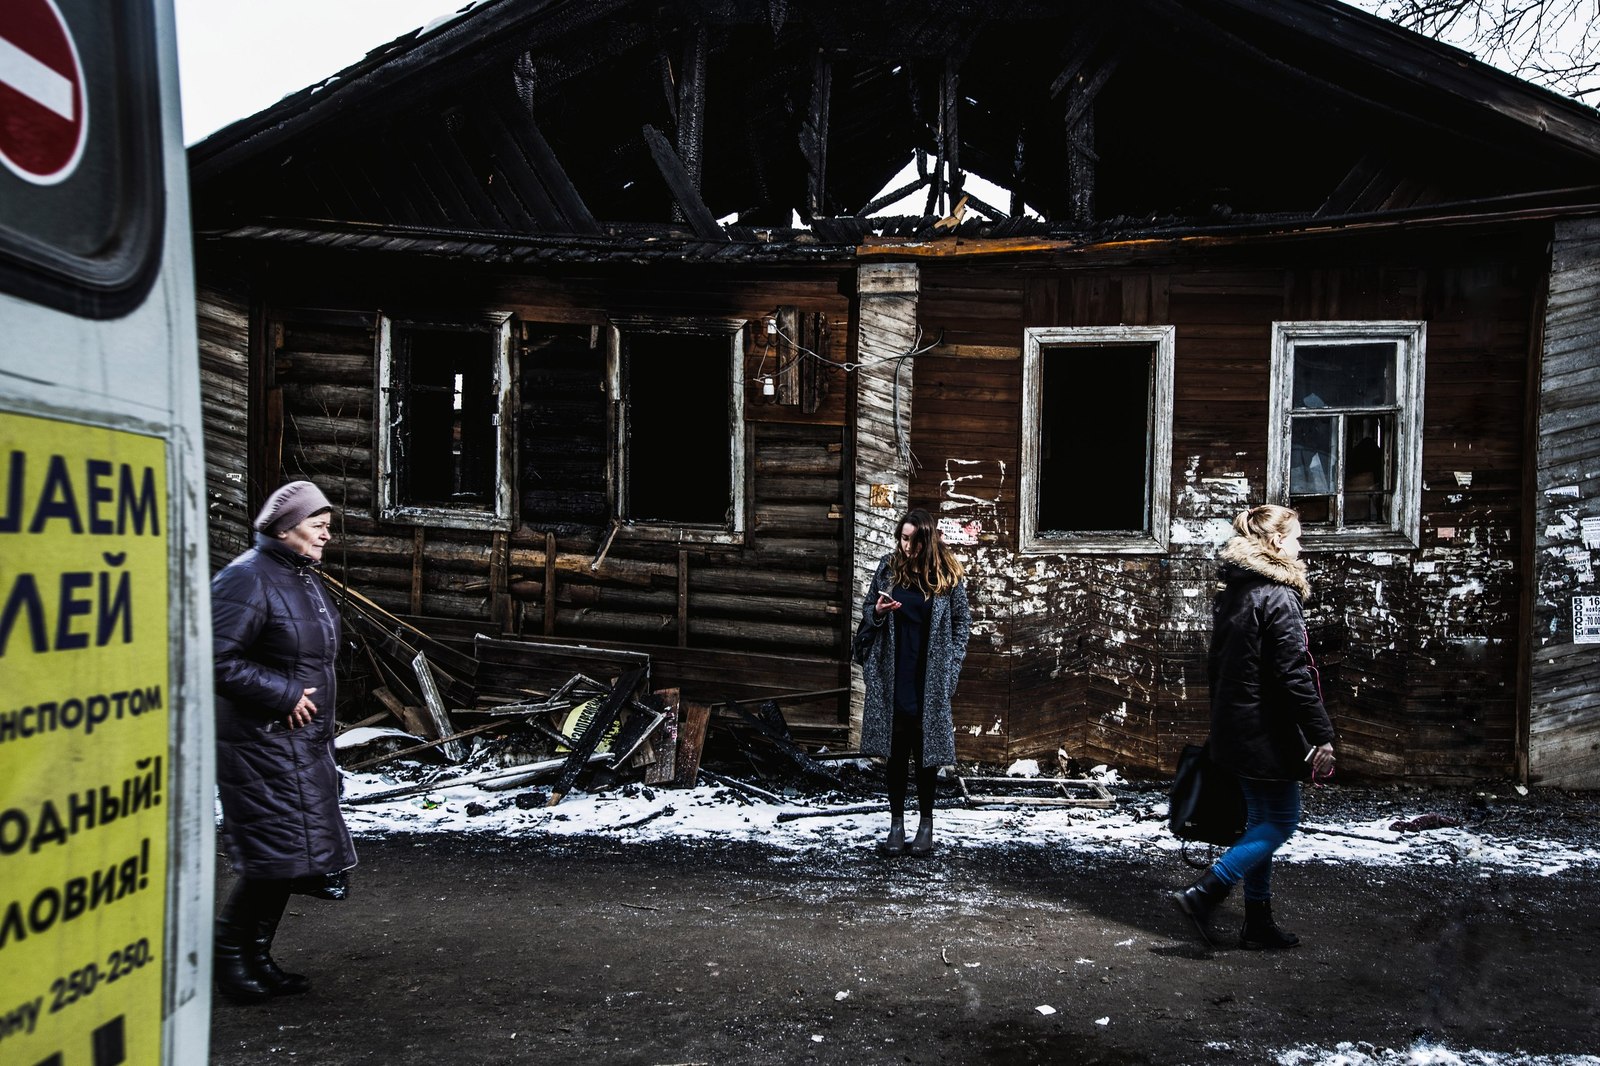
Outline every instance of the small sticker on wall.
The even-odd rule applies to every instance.
[[[1563,554],[1564,559],[1578,583],[1588,583],[1594,581],[1594,575],[1591,555],[1587,549],[1581,548],[1569,548]]]
[[[937,524],[942,537],[947,544],[966,546],[976,545],[982,532],[982,522],[977,519],[965,520],[949,517],[944,517],[939,519]]]
[[[1470,488],[1473,479],[1473,475],[1471,471],[1453,471],[1454,478],[1458,487],[1465,488]]]
[[[1593,550],[1600,549],[1600,516],[1588,516],[1580,519],[1581,537],[1585,548]]]
[[[894,486],[890,484],[871,484],[869,494],[869,506],[876,509],[892,510],[894,506]]]
[[[1455,527],[1437,527],[1436,534],[1438,539],[1445,540],[1454,539],[1456,534]]]
[[[1600,643],[1600,596],[1578,596],[1573,598],[1573,643]]]

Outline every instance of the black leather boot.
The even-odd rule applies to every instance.
[[[1207,946],[1214,946],[1208,928],[1209,919],[1212,912],[1230,891],[1230,887],[1214,874],[1211,870],[1207,870],[1197,881],[1180,891],[1173,893],[1171,897],[1179,910],[1189,918]]]
[[[1278,928],[1273,918],[1270,900],[1253,901],[1246,899],[1245,904],[1245,918],[1241,931],[1239,943],[1240,948],[1256,950],[1265,949],[1279,949],[1291,947],[1299,943],[1299,937]]]
[[[905,839],[903,815],[892,815],[890,829],[884,841],[880,843],[878,850],[881,855],[888,857],[897,857],[903,855],[905,851]]]
[[[284,972],[269,953],[281,916],[281,912],[275,916],[261,916],[255,923],[253,937],[249,946],[252,953],[252,966],[272,996],[286,996],[306,993],[311,987],[310,979],[303,975]]]
[[[919,827],[909,847],[909,854],[918,857],[926,857],[932,854],[934,849],[933,840],[933,820],[931,815],[923,815],[920,821]]]
[[[214,935],[213,978],[217,992],[231,1000],[241,1003],[261,1002],[272,996],[271,988],[256,965],[253,923],[231,899],[217,919]]]

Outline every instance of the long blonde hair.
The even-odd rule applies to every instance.
[[[963,566],[944,542],[932,515],[924,509],[914,509],[903,515],[895,527],[896,550],[891,555],[889,569],[895,586],[904,588],[917,587],[929,596],[948,593],[964,576]],[[914,555],[908,556],[898,548],[900,534],[906,525],[913,525],[912,544]]]

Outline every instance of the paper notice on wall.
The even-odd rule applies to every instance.
[[[1577,644],[1600,643],[1600,596],[1575,596],[1573,600],[1573,642]]]
[[[1563,553],[1563,558],[1578,583],[1588,583],[1594,581],[1594,570],[1591,556],[1588,550],[1583,548],[1570,548]]]
[[[982,530],[982,522],[976,519],[964,520],[951,517],[939,518],[937,524],[943,540],[949,545],[976,545]]]
[[[1600,548],[1600,516],[1588,516],[1581,519],[1580,523],[1582,540],[1585,547],[1592,550]]]

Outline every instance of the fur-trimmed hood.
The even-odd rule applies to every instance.
[[[1222,548],[1220,556],[1223,561],[1295,590],[1303,602],[1310,600],[1311,592],[1305,564],[1298,560],[1291,561],[1273,551],[1270,545],[1251,537],[1234,536]]]

